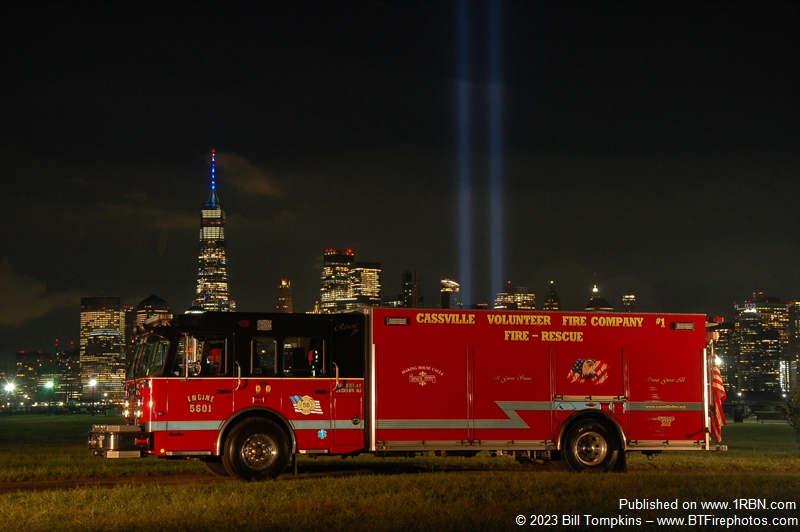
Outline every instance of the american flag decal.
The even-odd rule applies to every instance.
[[[293,404],[295,412],[301,413],[305,415],[314,414],[323,414],[323,412],[320,403],[307,395],[301,397],[297,395],[294,395],[289,397]]]
[[[602,360],[594,359],[577,359],[567,377],[570,383],[591,381],[595,384],[602,384],[607,378],[609,365]]]

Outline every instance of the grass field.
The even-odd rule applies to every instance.
[[[205,473],[198,461],[108,460],[91,457],[84,442],[90,425],[101,420],[87,416],[22,416],[0,418],[0,482],[73,478],[138,477],[137,485],[112,488],[83,488],[60,491],[6,493],[0,496],[0,523],[14,523],[14,530],[343,530],[518,530],[518,515],[529,525],[532,519],[554,522],[553,530],[609,529],[613,519],[641,520],[624,528],[687,530],[698,526],[663,525],[655,520],[701,514],[724,518],[778,519],[779,529],[794,529],[787,520],[800,518],[800,458],[794,432],[787,424],[738,424],[726,426],[725,441],[730,450],[722,453],[690,452],[665,453],[650,462],[641,454],[631,454],[627,474],[588,475],[557,471],[531,471],[506,458],[492,458],[485,453],[473,458],[445,458],[383,459],[365,456],[344,460],[336,458],[300,459],[300,471],[358,471],[358,475],[293,478],[289,473],[277,481],[256,484],[200,482],[176,486],[148,485],[147,476],[170,474]],[[733,500],[741,498],[794,503],[794,509],[733,509]],[[678,510],[620,508],[619,500],[678,501]],[[749,526],[726,527],[706,521],[704,529],[747,530]],[[701,509],[702,503],[727,502],[730,509]],[[578,515],[579,526],[565,526],[565,515]],[[111,418],[101,418],[103,422],[116,422]]]

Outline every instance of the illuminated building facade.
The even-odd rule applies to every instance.
[[[345,312],[355,308],[355,302],[352,298],[350,273],[355,263],[353,250],[326,249],[324,254],[323,261],[323,268],[321,276],[320,313],[329,313]]]
[[[80,336],[80,359],[82,395],[85,399],[92,396],[102,397],[106,393],[109,400],[121,400],[124,396],[123,382],[127,365],[126,346],[126,317],[132,314],[129,307],[121,307],[119,297],[87,297],[81,299]],[[89,385],[93,379],[98,385],[94,388]]]
[[[709,322],[716,325],[708,330],[716,334],[714,345],[715,365],[719,368],[726,390],[733,391],[738,391],[738,363],[736,353],[736,347],[734,326],[732,322],[725,322],[723,317],[719,316],[709,318]]]
[[[521,287],[511,288],[509,280],[508,285],[508,291],[497,293],[493,309],[520,310],[535,310],[535,293],[527,287]]]
[[[598,287],[595,284],[592,290],[592,295],[589,301],[585,307],[585,311],[590,312],[613,312],[613,306],[605,299],[600,296]]]
[[[45,381],[53,383],[53,400],[57,402],[66,401],[79,400],[81,395],[80,353],[78,348],[55,353],[55,371],[51,375],[44,374],[39,376]]]
[[[554,288],[554,282],[551,280],[550,285],[543,304],[543,310],[548,311],[556,311],[560,310],[560,298]]]
[[[352,297],[355,298],[357,306],[379,306],[381,303],[381,270],[380,263],[361,262],[357,262],[351,273]]]
[[[15,399],[20,402],[13,406],[29,406],[36,401],[37,393],[37,380],[38,370],[42,363],[43,358],[47,357],[40,352],[33,352],[21,351],[16,354],[15,360],[16,370],[16,374],[13,380],[15,387],[14,391]]]
[[[121,306],[119,297],[83,297],[81,301],[80,330],[79,347],[82,354],[92,331],[96,329],[105,328],[112,328],[118,330],[121,334],[124,330],[124,314]]]
[[[124,352],[124,343],[123,336],[119,330],[111,328],[100,328],[92,331],[86,344],[81,363],[82,382],[84,399],[92,398],[93,402],[106,401],[120,402],[124,399],[124,385],[127,366],[127,359]],[[95,385],[90,384],[94,381]]]
[[[16,354],[14,377],[7,380],[0,374],[0,380],[4,383],[11,382],[14,386],[13,390],[6,390],[5,398],[11,406],[24,408],[36,406],[62,404],[67,401],[77,400],[81,399],[81,381],[79,349],[50,353],[20,351]]]
[[[211,168],[211,188],[208,199],[201,212],[200,243],[198,259],[198,270],[196,296],[193,305],[207,311],[235,311],[235,302],[230,299],[228,287],[227,260],[225,242],[225,214],[223,210],[216,191],[215,168],[215,153],[212,149]]]
[[[280,282],[278,289],[278,298],[276,308],[277,312],[284,313],[289,313],[293,312],[293,305],[291,281],[289,279],[283,278]]]
[[[355,262],[353,250],[326,249],[323,259],[323,268],[321,276],[320,313],[334,313],[349,312],[364,306],[377,306],[381,304],[381,269],[379,263],[361,262]]]
[[[442,279],[440,283],[440,308],[445,309],[452,309],[456,310],[461,308],[462,304],[460,298],[460,286],[457,282],[447,279]]]
[[[134,322],[137,326],[142,324],[148,319],[155,317],[167,318],[170,316],[171,312],[169,304],[164,300],[154,294],[139,302],[135,309],[135,318]]]
[[[411,270],[406,270],[401,274],[402,298],[402,306],[405,308],[421,308],[423,299],[420,293],[420,290],[418,274],[416,269],[409,269]]]
[[[791,380],[790,371],[788,342],[789,338],[789,319],[788,306],[780,302],[778,298],[764,296],[763,293],[753,293],[753,300],[734,305],[734,327],[736,339],[736,350],[738,361],[738,387],[741,392],[754,392],[758,395],[775,398],[789,390]]]
[[[622,312],[636,312],[636,300],[635,295],[629,292],[630,293],[623,294],[622,299]]]
[[[788,355],[787,359],[790,370],[790,390],[800,385],[800,377],[797,370],[800,369],[800,301],[796,301],[788,303]]]

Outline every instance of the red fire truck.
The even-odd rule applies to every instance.
[[[95,425],[89,435],[89,446],[95,455],[111,458],[154,456],[165,458],[199,457],[212,473],[253,480],[277,477],[298,454],[351,455],[362,453],[411,456],[421,453],[469,456],[482,451],[513,456],[520,461],[564,459],[574,471],[623,471],[627,452],[658,453],[669,450],[709,450],[718,448],[710,439],[715,407],[704,315],[563,312],[463,311],[376,308],[350,314],[205,313],[181,315],[142,327],[126,383],[127,425]]]

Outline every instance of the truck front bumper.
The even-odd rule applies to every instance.
[[[146,433],[138,425],[93,425],[88,437],[88,448],[92,451],[93,455],[108,458],[139,458],[151,449],[152,439],[152,433]]]

